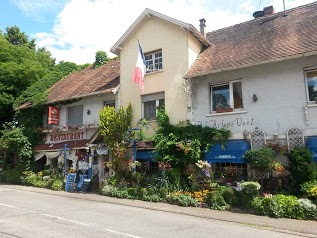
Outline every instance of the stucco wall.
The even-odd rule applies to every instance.
[[[89,124],[98,124],[99,122],[99,116],[98,111],[102,109],[105,101],[108,101],[115,100],[117,96],[111,93],[107,94],[103,94],[99,96],[95,96],[87,97],[77,102],[71,104],[63,105],[61,106],[60,113],[60,121],[59,125],[61,126],[63,125],[67,125],[67,108],[73,106],[83,105],[83,123],[84,125]],[[86,110],[90,110],[90,114],[88,115]]]
[[[194,84],[197,89],[193,98],[192,119],[192,123],[206,125],[220,128],[225,127],[231,130],[234,134],[234,138],[243,138],[242,134],[244,131],[249,132],[257,127],[265,132],[268,137],[272,136],[275,130],[279,134],[279,138],[286,138],[286,131],[292,127],[297,127],[303,130],[306,135],[317,135],[317,107],[311,107],[307,109],[307,118],[305,116],[305,111],[303,106],[307,104],[306,91],[304,72],[305,67],[317,66],[317,56],[312,56],[299,59],[267,64],[259,66],[219,73],[197,78]],[[210,84],[230,81],[230,80],[242,79],[242,84],[243,102],[245,111],[236,114],[232,113],[226,115],[222,114],[210,114]],[[253,99],[253,93],[257,96],[258,100],[254,103]],[[308,118],[309,123],[305,123]]]
[[[182,78],[189,66],[189,43],[195,39],[188,39],[188,33],[177,26],[153,16],[145,20],[141,26],[122,47],[123,48],[120,54],[121,72],[120,80],[121,90],[121,102],[125,108],[130,101],[133,108],[133,119],[132,126],[137,126],[137,121],[142,118],[141,111],[141,93],[138,85],[131,81],[137,58],[138,50],[137,42],[139,41],[145,53],[157,50],[162,49],[163,61],[163,71],[151,73],[145,75],[144,80],[144,91],[143,95],[159,92],[165,92],[165,102],[166,110],[170,118],[171,123],[176,124],[180,121],[186,120],[187,109],[186,104],[186,95],[183,87],[184,79]],[[196,45],[191,42],[191,52],[199,52]],[[191,61],[193,61],[193,53],[191,53]],[[155,127],[155,123],[150,124]]]

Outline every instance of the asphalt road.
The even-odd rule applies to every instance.
[[[105,203],[50,195],[18,190],[0,187],[0,238],[10,238],[14,237],[19,238],[39,238],[58,237],[75,238],[90,237],[88,238],[110,237],[127,238],[125,237],[140,238],[171,237],[176,238],[180,237],[185,238],[197,237],[201,238],[208,237],[229,237],[258,238],[262,237],[271,238],[279,238],[302,237],[298,234],[289,234],[277,231],[252,226],[185,215],[152,210]]]

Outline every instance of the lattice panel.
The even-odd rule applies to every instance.
[[[288,130],[287,133],[288,150],[291,151],[293,148],[298,147],[303,147],[304,145],[304,141],[303,132],[298,128],[292,128]]]
[[[262,148],[266,146],[266,143],[265,134],[262,130],[258,129],[253,130],[250,134],[251,134],[251,148],[253,149]]]
[[[251,170],[252,174],[252,178],[256,179],[260,179],[269,178],[270,173],[261,171],[253,169]]]

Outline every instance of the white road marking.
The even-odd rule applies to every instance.
[[[60,220],[65,221],[76,224],[86,226],[90,225],[89,224],[76,221],[64,218],[51,215],[45,214],[40,214],[40,213],[38,214],[44,216],[48,217],[53,218]]]
[[[138,236],[137,236],[126,233],[124,233],[112,230],[108,229],[105,229],[108,231],[116,234],[120,234],[128,237],[137,238],[143,238]]]
[[[12,208],[15,208],[15,206],[13,206],[5,204],[0,203],[0,207],[1,206]]]

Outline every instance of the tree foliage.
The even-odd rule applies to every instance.
[[[21,32],[19,27],[17,26],[13,26],[11,27],[7,27],[6,29],[6,33],[4,33],[4,36],[5,38],[10,44],[18,46],[24,46],[34,50],[36,45],[35,43],[35,39],[29,40],[28,36],[23,32]]]
[[[122,142],[127,140],[127,134],[131,124],[132,118],[132,107],[130,103],[126,109],[121,106],[118,111],[113,107],[106,106],[99,112],[100,122],[99,126],[100,132],[103,137],[106,144],[111,152],[115,147],[115,145]]]
[[[7,155],[12,155],[13,157],[14,167],[18,167],[20,165],[24,166],[28,164],[25,162],[30,160],[32,156],[32,151],[31,144],[28,139],[25,135],[23,130],[25,128],[16,126],[14,123],[10,122],[4,125],[4,129],[0,131],[1,138],[0,139],[0,146],[5,150]]]
[[[13,45],[6,41],[3,36],[0,36],[0,122],[0,126],[5,122],[12,120],[13,113],[12,108],[13,103],[16,98],[28,87],[37,82],[40,78],[44,77],[47,72],[46,70],[38,60],[37,56],[35,51],[26,47]]]
[[[102,51],[97,51],[95,57],[94,67],[95,69],[103,65],[109,61],[111,59],[108,56],[106,52]]]

